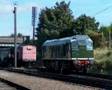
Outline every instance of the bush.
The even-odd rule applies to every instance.
[[[106,48],[101,48],[103,49],[99,48],[101,49],[96,49],[95,52],[95,61],[94,65],[93,65],[91,70],[90,71],[90,72],[97,73],[111,74],[112,74],[112,49],[110,49],[110,50]]]

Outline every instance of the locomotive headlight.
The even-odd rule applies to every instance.
[[[94,60],[90,60],[90,64],[94,64]]]
[[[75,64],[80,65],[81,63],[81,61],[79,60],[73,61],[74,64],[77,65]]]
[[[73,64],[77,64],[78,62],[79,61],[75,60],[74,59]]]

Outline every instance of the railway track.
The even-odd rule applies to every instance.
[[[11,72],[15,72],[29,75],[34,76],[36,76],[44,78],[48,78],[58,80],[67,82],[80,84],[90,86],[101,88],[108,89],[106,90],[111,90],[112,88],[112,77],[109,75],[95,74],[89,74],[91,73],[85,74],[80,73],[78,74],[79,73],[69,74],[67,75],[54,73],[46,72],[41,72],[40,70],[34,69],[17,69],[12,68],[8,69],[4,69]]]
[[[24,87],[9,81],[4,79],[0,78],[0,90],[30,90]]]
[[[7,83],[5,83],[1,81],[0,82],[0,90],[18,90],[16,88],[6,84]]]

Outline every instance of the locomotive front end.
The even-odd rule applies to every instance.
[[[93,48],[93,41],[87,36],[79,36],[81,37],[77,37],[77,39],[73,39],[71,44],[72,48],[72,57],[73,63],[76,69],[78,69],[79,72],[80,70],[85,72],[85,70],[86,72],[88,68],[92,65],[94,61]]]

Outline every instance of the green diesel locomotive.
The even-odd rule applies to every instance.
[[[49,40],[45,41],[42,47],[42,58],[44,65],[47,69],[51,69],[55,71],[59,71],[61,72],[66,71],[70,70],[68,71],[74,70],[79,71],[86,72],[88,68],[92,65],[94,61],[93,50],[93,42],[90,38],[89,36],[85,35],[74,35],[74,36],[58,39]]]

